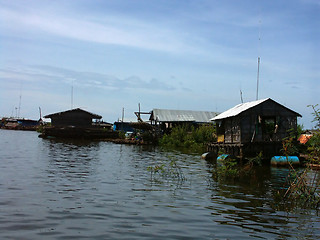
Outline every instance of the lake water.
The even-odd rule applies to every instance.
[[[17,131],[0,130],[0,239],[320,239],[320,218],[314,210],[280,210],[273,193],[285,182],[287,170],[268,167],[257,168],[257,173],[240,181],[213,180],[212,173],[215,166],[195,155],[163,151],[158,148],[114,144],[107,142],[58,141],[38,138],[38,133]],[[165,178],[159,175],[151,177],[148,167],[167,163],[173,160],[180,166],[185,179],[174,177]]]

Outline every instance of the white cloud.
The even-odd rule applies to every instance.
[[[144,80],[137,76],[133,76],[122,79],[111,75],[89,72],[76,71],[68,69],[41,65],[35,66],[27,66],[15,69],[0,69],[0,80],[6,81],[11,83],[16,82],[20,82],[29,83],[41,85],[41,83],[56,85],[62,84],[71,86],[73,84],[81,88],[99,88],[123,90],[128,89],[148,89],[148,91],[171,91],[176,89],[174,87],[164,82],[154,78],[148,80]]]
[[[7,27],[11,30],[35,32],[44,32],[62,37],[85,41],[107,44],[112,44],[154,50],[158,50],[171,52],[175,52],[188,49],[189,47],[185,44],[183,40],[178,38],[175,32],[167,28],[161,28],[144,22],[140,22],[135,19],[126,19],[126,21],[111,16],[109,21],[108,17],[102,22],[87,21],[79,16],[68,17],[42,12],[28,12],[14,11],[7,9],[0,9],[0,17],[3,21],[8,23]]]

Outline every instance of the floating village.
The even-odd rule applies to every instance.
[[[242,160],[254,157],[261,153],[266,161],[274,165],[286,165],[289,159],[290,164],[300,165],[304,156],[283,156],[283,139],[289,136],[290,132],[297,130],[297,118],[303,116],[291,109],[290,109],[270,98],[253,101],[239,104],[221,113],[205,111],[171,110],[165,109],[154,109],[148,112],[141,112],[139,103],[139,111],[135,112],[137,119],[135,122],[126,122],[122,119],[112,123],[103,122],[100,115],[78,108],[46,115],[43,118],[52,120],[50,124],[43,121],[41,115],[39,120],[34,120],[18,118],[2,118],[0,125],[1,129],[20,130],[35,130],[39,131],[39,137],[48,139],[55,138],[65,138],[99,140],[110,141],[123,144],[156,145],[158,141],[164,134],[168,134],[175,126],[190,125],[197,127],[203,125],[215,125],[216,129],[216,141],[212,142],[206,143],[207,152],[201,156],[207,159],[218,159],[222,157],[234,156],[238,159]],[[295,137],[299,144],[305,144],[312,135],[312,133],[306,133]],[[142,115],[148,115],[148,121],[142,120]]]

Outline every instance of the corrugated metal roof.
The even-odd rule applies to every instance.
[[[161,122],[202,122],[200,123],[210,122],[210,119],[218,115],[219,114],[215,112],[201,111],[181,110],[156,109],[153,109],[151,115],[150,120],[155,120]]]
[[[245,111],[262,103],[268,100],[270,100],[282,106],[282,105],[276,102],[270,98],[265,98],[267,99],[264,99],[248,102],[236,105],[236,106],[226,111],[211,119],[211,121],[213,121],[227,118],[231,117],[236,116]],[[287,108],[288,110],[293,112],[299,116],[301,117],[301,115]],[[286,108],[285,106],[282,107]]]
[[[211,121],[219,120],[222,119],[230,117],[236,116],[242,112],[243,112],[269,99],[270,98],[268,98],[264,99],[255,101],[248,102],[236,105],[236,106],[226,111],[211,119]]]

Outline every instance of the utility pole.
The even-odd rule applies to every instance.
[[[259,75],[260,61],[260,57],[258,57],[258,64],[257,79],[257,83],[256,96],[256,100],[258,100],[258,96],[259,84]]]
[[[73,81],[72,79],[71,93],[71,111],[73,108]]]

